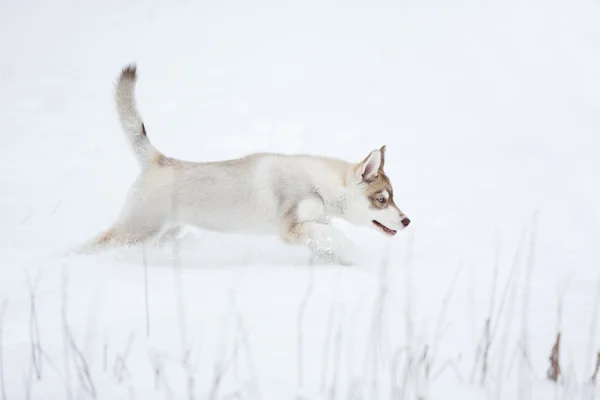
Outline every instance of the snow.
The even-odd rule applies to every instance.
[[[0,291],[2,400],[76,398],[317,399],[600,399],[600,389],[590,383],[600,345],[600,159],[597,155],[600,144],[600,4],[587,0],[340,2],[310,0],[298,3],[267,0],[214,2],[109,0],[94,2],[38,1],[0,3],[0,135]],[[139,171],[117,122],[112,87],[121,68],[131,61],[138,63],[137,101],[153,144],[167,155],[190,160],[218,160],[260,151],[317,153],[358,161],[383,144],[388,145],[386,169],[394,184],[396,201],[413,223],[393,239],[339,222],[356,244],[360,257],[357,266],[309,265],[305,249],[286,246],[276,238],[247,237],[190,230],[177,243],[65,258],[64,254],[108,226],[119,212],[125,193]],[[557,331],[561,331],[561,381],[558,385],[545,377]],[[484,380],[479,354],[488,317],[493,331]]]

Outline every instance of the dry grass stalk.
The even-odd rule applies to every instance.
[[[69,331],[67,319],[68,293],[67,289],[69,280],[69,276],[65,267],[63,267],[61,281],[61,310],[62,336],[63,348],[65,381],[66,399],[73,399],[73,395],[71,385],[71,370],[70,363],[71,359],[70,354],[71,347],[68,338],[68,333]]]
[[[422,357],[420,361],[420,363],[424,366],[424,370],[425,378],[428,382],[430,376],[431,368],[430,362],[428,358],[428,354],[429,346],[425,345]]]
[[[4,318],[8,305],[8,300],[4,299],[2,304],[2,308],[0,310],[0,387],[0,391],[2,395],[2,399],[5,400],[7,399],[6,391],[6,387],[4,377],[3,349],[3,322]]]
[[[327,324],[323,347],[322,356],[321,379],[320,388],[320,392],[324,393],[326,389],[328,377],[329,367],[330,347],[330,343],[333,339],[333,327],[335,316],[335,301],[331,301]],[[337,285],[339,284],[339,280],[334,280],[334,298],[337,293]]]
[[[491,321],[495,321],[490,340],[490,344],[498,334],[499,336],[499,353],[497,371],[497,378],[495,385],[493,396],[495,398],[501,398],[503,389],[503,372],[505,368],[508,343],[510,333],[510,329],[513,325],[514,311],[517,295],[517,289],[515,282],[518,276],[518,268],[522,259],[525,236],[525,232],[522,232],[513,258],[510,272],[505,284],[504,289],[495,318],[491,318]]]
[[[221,387],[222,382],[231,366],[232,366],[235,354],[238,350],[238,347],[242,345],[245,341],[247,334],[248,333],[244,332],[238,336],[239,340],[234,344],[234,348],[230,356],[224,360],[220,361],[216,361],[213,369],[213,373],[212,386],[208,398],[210,400],[215,400],[219,398],[218,393]]]
[[[36,304],[36,293],[40,277],[40,272],[39,269],[34,282],[32,282],[28,273],[26,276],[29,293],[30,307],[30,315],[29,319],[30,325],[30,333],[31,359],[35,374],[38,380],[42,380],[42,351],[39,328],[39,323]]]
[[[108,364],[108,344],[106,336],[105,337],[103,347],[103,371],[106,372],[107,372]]]
[[[123,353],[117,355],[113,369],[113,375],[120,384],[125,377],[125,373],[129,378],[130,372],[127,365],[127,359],[131,350],[135,337],[133,334],[130,334],[127,344]]]
[[[305,293],[298,310],[297,323],[297,383],[299,388],[303,387],[304,381],[303,377],[304,367],[304,361],[303,357],[304,353],[304,342],[303,338],[304,316],[307,304],[313,291],[314,283],[314,265],[310,265],[309,279]]]
[[[482,370],[481,383],[482,387],[484,385],[487,374],[488,369],[489,351],[491,344],[491,334],[490,319],[488,318],[485,325],[485,348],[483,356]]]
[[[597,356],[596,367],[595,365],[595,370],[591,378],[592,383],[595,385],[597,381],[598,375],[600,371],[600,352],[598,352]]]
[[[79,348],[76,343],[69,329],[66,334],[68,338],[72,353],[73,361],[77,369],[77,375],[79,379],[81,386],[91,397],[95,399],[97,395],[96,389],[92,378],[89,366],[84,354]]]
[[[335,336],[333,362],[334,362],[332,374],[332,380],[329,389],[329,399],[333,400],[337,398],[338,385],[339,377],[341,354],[342,340],[343,326],[343,322],[339,321]]]
[[[149,337],[150,335],[150,326],[149,303],[148,280],[148,270],[146,250],[145,245],[142,248],[143,265],[144,269],[144,283],[145,303],[146,325],[146,336]]]
[[[549,379],[555,382],[558,382],[558,380],[561,375],[560,358],[559,360],[561,335],[559,331],[556,336],[556,340],[552,348],[551,354],[549,359],[550,363],[550,367],[547,374],[548,378]]]

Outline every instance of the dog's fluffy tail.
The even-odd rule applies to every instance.
[[[117,109],[121,125],[127,136],[128,140],[131,145],[142,168],[165,157],[159,151],[154,148],[148,138],[144,124],[136,106],[134,93],[137,77],[137,68],[135,64],[130,64],[125,67],[122,70],[117,83],[115,96]]]

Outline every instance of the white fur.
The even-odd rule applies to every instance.
[[[373,150],[369,155],[366,160],[365,159],[358,170],[357,168],[357,181],[370,180],[376,177],[381,163],[381,154],[380,150]]]
[[[375,210],[370,207],[364,189],[365,182],[375,177],[382,162],[382,152],[374,149],[362,163],[349,163],[338,159],[307,155],[287,155],[268,153],[252,154],[242,158],[217,162],[190,162],[171,159],[162,155],[150,144],[134,101],[135,67],[129,67],[122,73],[116,89],[116,101],[122,127],[128,136],[142,168],[141,173],[131,187],[120,215],[111,228],[84,247],[91,250],[116,244],[138,243],[157,236],[173,225],[191,225],[207,230],[253,234],[279,235],[287,243],[305,245],[315,252],[328,251],[333,253],[337,262],[350,265],[352,245],[342,232],[330,225],[330,218],[343,218],[356,225],[374,227],[372,220],[377,219],[393,229],[402,229],[400,221],[405,215],[391,207],[387,210]]]

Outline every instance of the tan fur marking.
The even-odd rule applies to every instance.
[[[95,240],[95,244],[104,246],[113,245],[130,245],[140,243],[144,238],[131,234],[125,234],[119,233],[118,229],[113,227],[114,228],[110,228],[102,234]]]
[[[106,231],[97,238],[95,242],[99,244],[105,245],[110,243],[116,235],[116,229],[112,228]]]
[[[299,224],[297,213],[297,207],[293,206],[286,211],[283,216],[282,221],[282,227],[283,233],[281,236],[284,241],[289,243],[294,242],[298,235],[297,228]]]
[[[167,157],[160,153],[156,153],[156,154],[152,160],[152,163],[158,165],[162,166],[169,165],[169,160]]]
[[[383,145],[380,149],[381,156],[381,160],[379,168],[379,171],[383,172],[384,165],[385,163],[385,159],[386,145]]]
[[[369,182],[365,189],[365,194],[369,199],[371,203],[371,208],[382,209],[391,206],[398,209],[394,202],[393,197],[393,190],[389,179],[381,168],[376,178],[371,182]],[[383,203],[380,203],[376,198],[382,197],[385,199]],[[382,195],[385,190],[390,195],[386,198]]]
[[[172,167],[176,168],[181,169],[186,167],[186,162],[169,157],[157,152],[152,159],[151,164],[157,165],[163,167]]]

